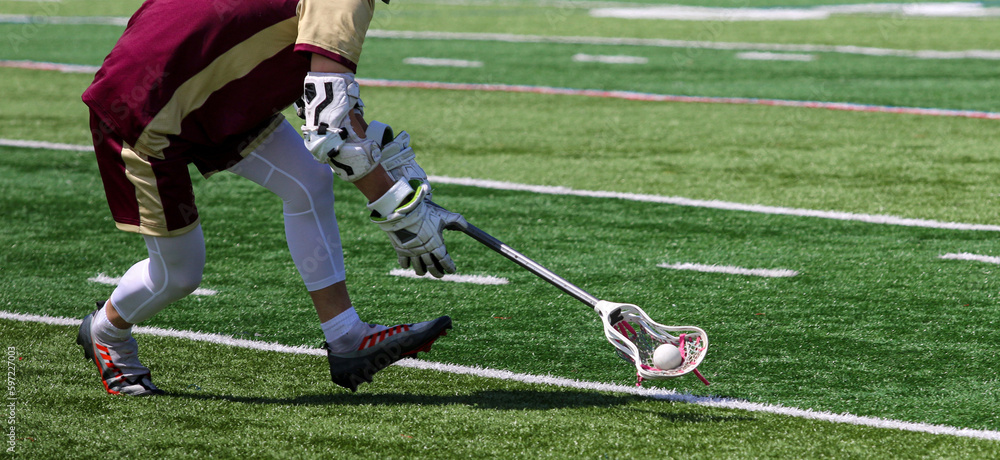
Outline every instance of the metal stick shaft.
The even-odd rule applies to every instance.
[[[452,230],[457,230],[462,232],[509,259],[539,277],[555,286],[576,299],[595,309],[599,299],[561,277],[482,230],[472,224],[456,225],[447,227]]]

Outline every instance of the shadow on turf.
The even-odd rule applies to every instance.
[[[164,397],[184,399],[209,400],[222,400],[244,404],[305,405],[342,405],[363,406],[396,405],[462,405],[477,409],[500,410],[541,410],[570,408],[623,406],[634,402],[649,401],[649,399],[636,396],[573,392],[546,392],[529,390],[521,391],[506,390],[502,391],[479,391],[466,395],[437,395],[394,393],[368,394],[344,394],[304,395],[286,398],[263,398],[187,392],[170,392]],[[690,423],[753,420],[753,417],[732,415],[724,416],[653,411],[635,408],[625,408],[631,411],[639,411],[671,421]]]

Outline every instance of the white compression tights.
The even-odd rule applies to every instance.
[[[341,242],[333,207],[334,199],[332,189],[333,173],[329,167],[319,164],[305,148],[301,139],[289,123],[285,122],[258,148],[229,170],[270,190],[282,199],[286,239],[294,262],[308,291],[318,290],[344,280],[345,273]],[[129,269],[112,295],[112,302],[122,317],[130,323],[138,323],[151,317],[170,303],[189,295],[200,283],[205,262],[205,250],[202,230],[199,226],[190,232],[176,237],[143,236],[150,256]]]
[[[205,249],[202,229],[200,225],[190,232],[174,237],[158,237],[143,235],[148,250],[149,258],[135,264],[125,274],[112,294],[111,301],[122,318],[133,324],[146,320],[167,305],[186,296],[195,290],[200,283],[205,262]]]

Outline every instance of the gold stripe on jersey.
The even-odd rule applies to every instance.
[[[374,0],[342,0],[338,1],[322,0],[301,0],[299,7],[300,24],[296,44],[312,45],[338,54],[356,64],[359,63],[363,42],[374,13]]]
[[[126,169],[126,175],[135,188],[136,199],[138,205],[140,223],[138,227],[127,225],[128,229],[122,228],[122,224],[117,225],[122,229],[156,236],[160,236],[167,231],[167,225],[165,221],[164,209],[157,185],[157,179],[150,163],[143,155],[137,152],[128,145],[124,145],[120,154]]]
[[[136,151],[126,144],[122,147],[121,156],[126,168],[126,175],[135,188],[140,222],[138,226],[116,222],[116,226],[121,230],[153,236],[177,236],[193,230],[199,223],[197,219],[192,223],[180,229],[168,230],[163,202],[160,195],[156,177],[152,167],[146,156]]]
[[[232,81],[247,75],[261,63],[286,48],[296,40],[298,18],[292,17],[259,32],[221,55],[201,71],[179,86],[171,98],[146,127],[134,146],[138,151],[156,158],[163,158],[163,151],[169,144],[168,136],[180,134],[182,121],[192,112],[200,108],[213,93]]]
[[[167,227],[164,216],[164,209],[157,185],[157,179],[150,163],[140,154],[127,145],[124,145],[121,154],[122,159],[126,168],[126,175],[135,188],[136,198],[139,207],[140,229],[154,228],[158,227],[165,231]]]

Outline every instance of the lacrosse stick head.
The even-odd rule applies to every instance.
[[[608,302],[602,300],[594,307],[601,317],[606,337],[621,357],[634,365],[640,379],[659,380],[679,377],[695,371],[706,355],[708,347],[708,336],[701,328],[690,326],[668,326],[655,322],[638,306],[630,304]],[[657,369],[653,363],[653,355],[656,348],[664,343],[676,346],[681,351],[682,362],[678,367],[671,369]]]

